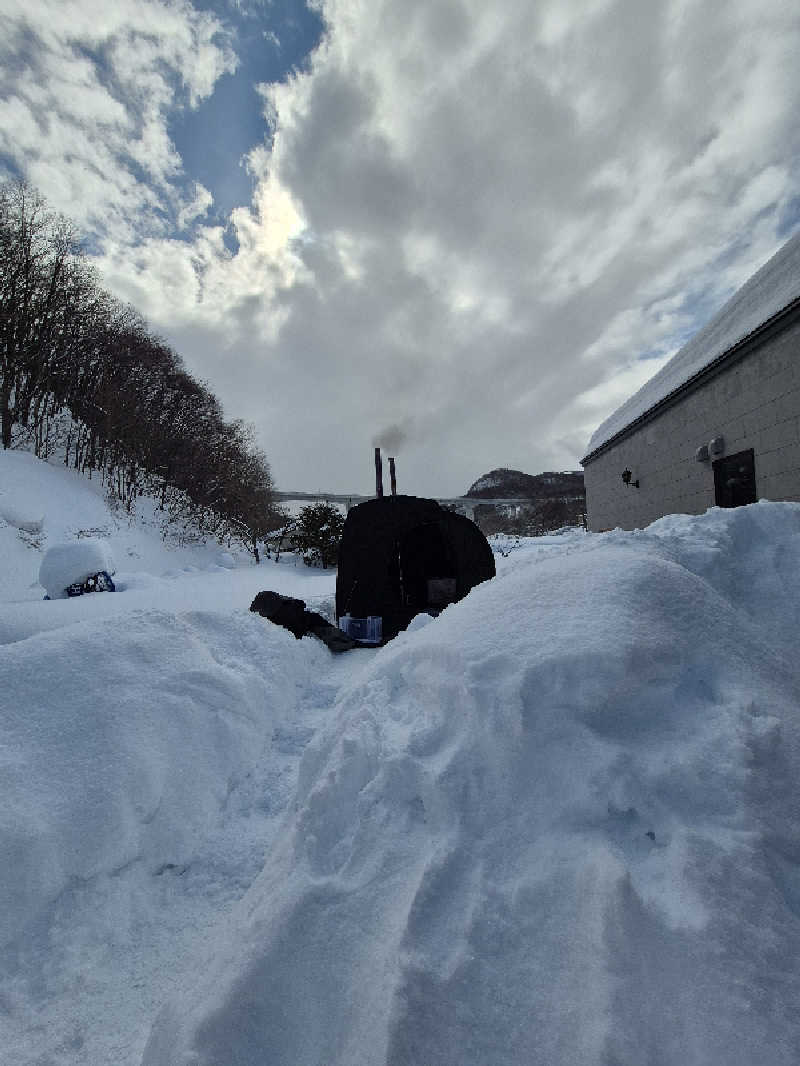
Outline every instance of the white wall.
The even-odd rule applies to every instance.
[[[701,513],[714,504],[714,480],[711,462],[698,462],[695,458],[696,449],[718,435],[724,438],[726,456],[753,447],[755,455],[756,490],[758,498],[800,501],[800,322],[795,321],[673,405],[584,466],[589,528],[595,532],[616,527],[640,528],[667,513]],[[620,474],[629,467],[633,480],[639,479],[640,488],[625,487]]]

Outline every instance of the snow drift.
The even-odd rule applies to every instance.
[[[497,576],[435,618],[419,617],[390,646],[335,657],[311,637],[300,641],[247,611],[255,592],[267,588],[303,599],[323,614],[333,610],[334,576],[298,565],[231,566],[215,545],[167,548],[147,529],[117,522],[93,487],[28,456],[0,453],[4,508],[45,519],[35,536],[0,522],[0,766],[4,780],[0,828],[0,1059],[21,1066],[521,1066],[794,1066],[800,1059],[800,742],[799,738],[800,506],[776,503],[662,519],[645,531],[504,541]],[[44,603],[36,574],[47,542],[78,540],[90,530],[105,531],[120,566],[117,594]]]
[[[266,864],[209,955],[209,971],[167,1005],[154,1027],[143,1060],[146,1066],[235,1066],[258,1063],[357,1066],[568,1064],[574,1066],[796,1063],[800,1057],[800,870],[797,634],[800,506],[763,504],[733,512],[664,520],[642,533],[582,538],[556,553],[528,556],[431,623],[375,654],[364,673],[343,686],[329,720],[303,756],[295,807]]]

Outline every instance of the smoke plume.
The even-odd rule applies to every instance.
[[[373,447],[380,447],[391,455],[397,455],[401,450],[408,440],[411,432],[411,421],[407,419],[400,423],[391,424],[374,435],[372,443]]]

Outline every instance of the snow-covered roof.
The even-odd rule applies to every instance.
[[[637,419],[648,412],[741,341],[800,297],[800,232],[798,232],[740,288],[715,317],[706,325],[659,371],[600,425],[591,438],[587,450],[587,456],[610,440]]]

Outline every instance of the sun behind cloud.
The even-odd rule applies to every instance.
[[[285,2],[202,12],[187,3],[121,0],[94,20],[87,2],[16,4],[4,6],[0,49],[13,76],[0,83],[0,152],[8,170],[28,175],[52,202],[88,229],[107,284],[141,309],[220,395],[230,413],[254,420],[279,485],[349,491],[369,485],[369,441],[379,425],[414,424],[404,455],[405,483],[417,491],[453,495],[492,466],[536,470],[576,465],[584,442],[620,397],[703,322],[800,225],[799,17],[789,0],[746,0],[726,6],[683,0],[636,6],[617,0],[505,0],[489,6],[477,0],[324,0],[299,8],[295,32]]]

